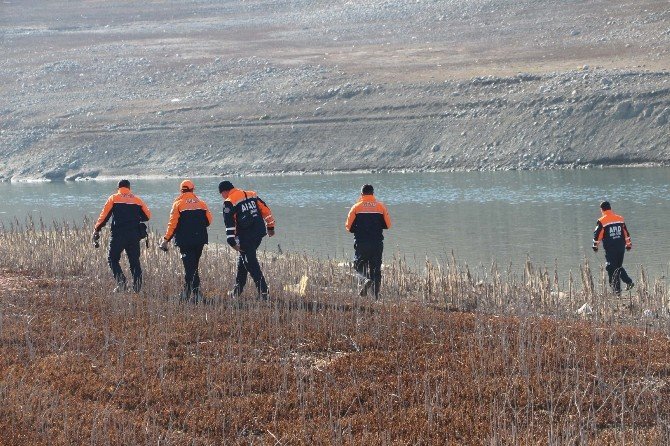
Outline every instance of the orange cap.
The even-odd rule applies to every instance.
[[[181,191],[189,190],[193,190],[196,188],[195,187],[194,183],[190,180],[184,180],[183,182],[182,180],[180,187]]]

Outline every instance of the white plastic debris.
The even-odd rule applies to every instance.
[[[288,284],[284,286],[284,290],[298,295],[300,296],[304,296],[306,292],[308,285],[309,279],[307,275],[303,275],[300,280],[298,284]]]
[[[580,315],[589,315],[593,313],[593,310],[591,306],[587,303],[585,303],[577,310],[577,314]]]

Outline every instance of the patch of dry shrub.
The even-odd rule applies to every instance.
[[[670,346],[663,317],[643,325],[621,325],[605,318],[608,304],[603,304],[599,322],[574,319],[570,305],[529,304],[535,300],[525,294],[524,310],[492,311],[495,306],[484,290],[502,289],[495,299],[510,303],[524,288],[511,282],[482,283],[469,272],[451,270],[429,280],[440,283],[444,294],[428,298],[416,281],[404,287],[389,269],[386,301],[377,303],[352,298],[350,278],[331,264],[303,258],[266,257],[265,268],[275,291],[272,303],[257,302],[249,296],[239,300],[215,299],[214,305],[182,305],[173,300],[181,282],[181,268],[175,254],[164,256],[152,249],[143,253],[147,283],[143,294],[110,294],[111,282],[101,251],[89,250],[82,230],[2,232],[0,249],[12,251],[14,262],[3,256],[0,282],[9,285],[0,291],[0,444],[161,444],[184,445],[239,444],[578,444],[663,444],[669,440],[668,384]],[[214,298],[232,285],[234,261],[225,251],[210,247],[203,262],[203,283]],[[295,283],[306,269],[315,279],[306,296],[298,297],[281,290],[281,283]],[[452,312],[457,293],[463,293],[462,304],[478,300],[487,311]],[[55,262],[53,257],[78,255],[81,262]],[[43,251],[34,252],[35,239]]]

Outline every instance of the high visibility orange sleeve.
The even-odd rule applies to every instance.
[[[593,241],[593,246],[598,246],[599,242],[603,239],[604,235],[604,228],[599,219],[594,230]]]
[[[627,247],[632,246],[632,242],[631,239],[630,234],[625,223],[623,223],[623,230],[625,239],[625,243]]]
[[[151,213],[144,201],[138,198],[139,202],[141,206],[141,209],[144,214],[145,219],[141,220],[143,221],[147,221],[150,220],[151,216]]]
[[[265,222],[267,228],[274,229],[275,221],[273,216],[271,210],[264,201],[257,197],[258,205],[262,216]]]
[[[212,212],[211,214],[209,207],[205,204],[207,203],[202,202],[205,208],[207,221],[208,222],[208,226],[212,224],[213,219]]]
[[[110,217],[112,209],[114,204],[113,200],[113,196],[110,196],[106,202],[104,206],[94,227],[96,231],[99,231],[106,223]]]
[[[389,213],[387,208],[384,204],[383,209],[383,215],[384,221],[386,225],[386,229],[390,229],[391,227],[391,221]]]
[[[353,224],[356,217],[356,211],[357,205],[355,205],[350,209],[345,225],[347,231],[352,232]]]
[[[171,209],[169,221],[165,236],[164,237],[165,240],[170,240],[173,236],[176,229],[179,221],[180,215],[179,207],[180,203],[179,201],[175,201]]]

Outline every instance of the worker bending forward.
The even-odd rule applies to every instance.
[[[382,275],[381,271],[383,248],[383,230],[391,228],[391,220],[386,206],[375,199],[373,185],[366,184],[362,188],[361,196],[358,202],[354,204],[349,213],[346,223],[346,229],[354,235],[354,248],[355,252],[354,267],[362,282],[359,292],[359,296],[366,296],[371,286],[375,295],[378,299]]]
[[[188,301],[192,299],[196,303],[203,299],[200,288],[200,279],[198,271],[199,263],[204,247],[208,242],[208,236],[207,227],[212,223],[212,215],[206,203],[194,194],[195,185],[191,180],[184,180],[180,186],[181,194],[175,199],[170,214],[168,226],[160,248],[167,251],[168,242],[173,238],[180,251],[185,273],[185,278],[184,288],[180,296],[180,301]]]
[[[127,288],[126,278],[121,268],[120,263],[121,254],[124,250],[128,258],[130,269],[133,279],[133,292],[139,292],[142,285],[142,271],[140,263],[140,248],[141,232],[140,223],[150,220],[151,214],[145,203],[131,192],[129,181],[124,179],[118,182],[118,192],[110,196],[107,200],[94,227],[93,240],[97,248],[100,235],[100,231],[111,217],[111,235],[108,254],[108,262],[116,282],[115,292],[125,292]]]
[[[223,211],[224,222],[226,229],[227,243],[239,253],[237,265],[237,272],[235,286],[230,293],[232,297],[237,297],[242,293],[247,281],[248,273],[253,277],[260,298],[268,300],[268,287],[258,261],[256,252],[261,243],[262,239],[266,234],[271,237],[275,235],[275,222],[270,209],[264,201],[260,199],[254,191],[245,191],[234,187],[230,181],[222,181],[219,185],[219,191],[224,200]]]
[[[626,284],[626,290],[630,290],[635,285],[623,267],[624,252],[632,248],[631,238],[623,217],[614,213],[611,209],[611,205],[607,200],[600,204],[602,215],[598,220],[593,237],[593,250],[597,252],[599,242],[602,240],[605,251],[606,269],[609,279],[609,283],[615,293],[620,295],[621,291],[621,280]]]

